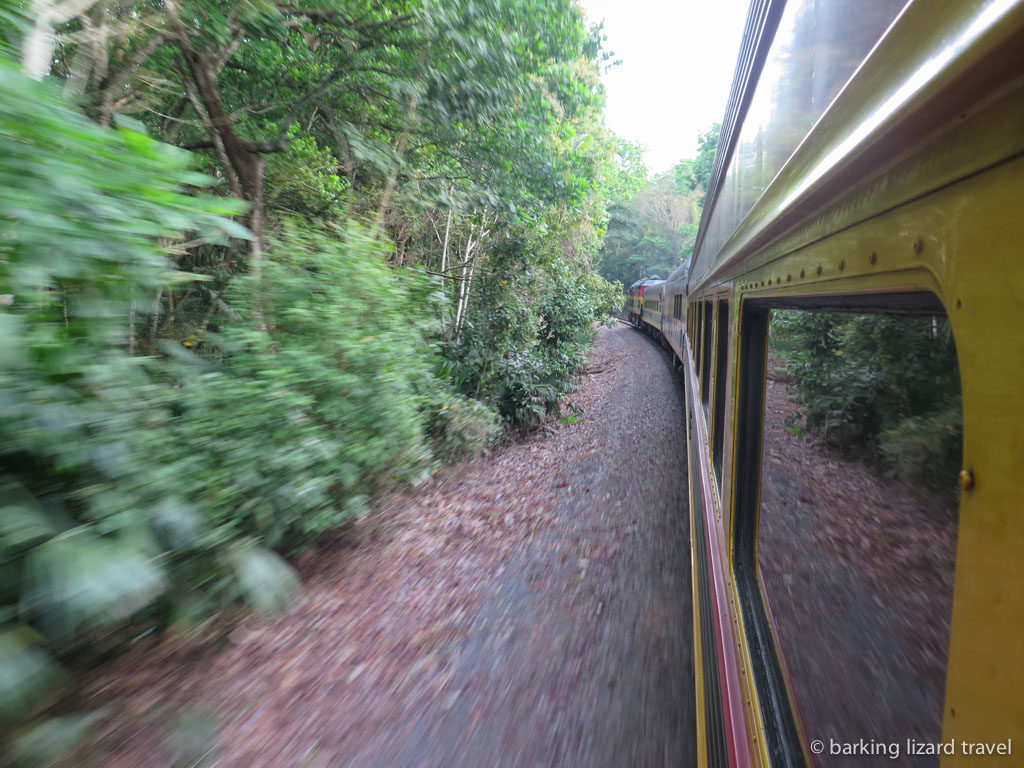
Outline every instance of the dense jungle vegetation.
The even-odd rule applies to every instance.
[[[639,148],[624,145],[620,151],[620,180],[610,197],[609,221],[598,264],[600,273],[607,279],[627,286],[640,279],[666,278],[692,255],[719,138],[720,125],[716,124],[699,137],[696,160],[683,159],[668,172],[648,179]]]
[[[487,449],[504,425],[527,425],[555,411],[592,337],[594,323],[618,308],[622,290],[594,272],[610,205],[646,176],[633,149],[612,136],[603,125],[600,38],[570,0],[395,0],[170,0],[136,3],[59,0],[4,5],[0,13],[0,568],[0,710],[7,722],[42,708],[63,676],[155,633],[191,631],[217,612],[280,606],[296,585],[286,558],[366,509],[375,494]]]

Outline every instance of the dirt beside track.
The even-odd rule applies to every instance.
[[[217,653],[192,641],[137,649],[90,677],[79,696],[83,707],[111,707],[89,749],[88,759],[97,765],[348,766],[685,766],[695,764],[693,674],[683,413],[680,389],[665,354],[645,336],[624,325],[601,331],[573,401],[580,410],[580,422],[555,424],[401,497],[357,546],[325,546],[304,558],[305,595],[287,614],[272,620],[249,620],[231,633],[227,647]]]

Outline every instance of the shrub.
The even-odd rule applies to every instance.
[[[445,400],[434,405],[428,427],[436,457],[442,462],[453,463],[466,458],[473,458],[483,453],[495,443],[501,432],[501,424],[496,412],[478,401],[454,393]]]
[[[209,181],[189,169],[190,156],[131,130],[104,131],[61,106],[55,95],[0,60],[0,478],[0,712],[11,718],[37,707],[60,676],[59,659],[87,660],[171,623],[187,625],[240,600],[256,611],[279,608],[298,585],[289,566],[270,550],[291,553],[364,508],[367,498],[385,485],[422,478],[434,465],[431,436],[445,460],[478,451],[494,437],[496,417],[488,409],[453,393],[437,376],[437,285],[421,273],[389,269],[384,247],[355,224],[334,233],[289,227],[262,260],[262,279],[237,278],[224,295],[232,317],[208,316],[182,344],[164,341],[162,357],[132,357],[129,346],[138,307],[167,285],[199,278],[171,271],[156,243],[196,232],[213,241],[248,234],[227,216],[243,212],[240,203],[188,193]]]
[[[212,239],[246,232],[223,215],[243,212],[239,203],[185,193],[209,181],[189,170],[190,156],[131,130],[104,131],[63,107],[49,88],[21,75],[11,63],[0,60],[0,451],[0,712],[22,714],[40,702],[59,675],[55,659],[122,642],[144,629],[123,633],[125,624],[166,594],[178,564],[187,563],[198,575],[188,588],[211,587],[230,600],[252,588],[267,589],[254,575],[253,556],[265,564],[274,557],[240,542],[230,558],[224,557],[197,510],[180,497],[182,478],[160,463],[177,395],[169,386],[148,376],[146,361],[128,356],[126,346],[136,302],[182,276],[172,272],[157,247],[158,238],[177,239],[192,230]]]
[[[619,302],[618,288],[596,275],[590,274],[559,257],[544,264],[531,265],[531,260],[520,253],[524,244],[511,240],[489,256],[487,273],[481,277],[475,289],[466,324],[458,341],[447,349],[456,388],[496,408],[504,420],[522,427],[559,410],[560,399],[569,389],[573,372],[585,361],[586,353],[592,341],[596,322],[607,319]]]
[[[879,437],[879,447],[882,457],[898,476],[944,491],[955,492],[955,487],[949,478],[956,477],[961,464],[962,442],[962,405],[959,397],[954,397],[931,413],[906,419],[894,427],[883,432]]]
[[[226,298],[242,317],[202,340],[202,358],[183,359],[174,371],[179,386],[163,462],[184,479],[186,499],[205,510],[206,519],[229,539],[241,535],[253,537],[274,549],[292,553],[365,508],[366,499],[387,484],[418,479],[430,470],[432,455],[426,426],[437,402],[446,402],[447,388],[436,378],[437,354],[424,336],[434,322],[433,283],[412,272],[396,272],[387,266],[382,246],[354,223],[338,239],[291,227],[266,256],[260,283],[249,277],[234,280]]]

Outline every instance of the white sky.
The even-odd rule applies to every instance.
[[[606,123],[620,137],[647,145],[646,162],[653,174],[666,171],[682,158],[695,158],[698,136],[723,117],[737,57],[749,0],[579,0],[591,24],[604,20],[605,45],[622,63],[602,75],[607,91]]]

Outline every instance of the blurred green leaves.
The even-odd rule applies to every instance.
[[[49,85],[27,79],[6,59],[0,66],[0,710],[14,718],[45,705],[66,661],[81,664],[168,629],[187,632],[219,611],[282,609],[299,587],[285,558],[366,511],[375,494],[491,447],[505,420],[525,425],[557,409],[599,319],[612,307],[615,288],[588,273],[605,218],[597,181],[610,154],[601,118],[595,42],[571,0],[287,4],[247,0],[216,3],[189,0],[178,5],[188,30],[173,38],[165,4],[130,11],[94,5],[94,23],[112,30],[107,45],[85,45],[79,18],[61,28]],[[265,209],[267,247],[254,264],[238,244],[250,234],[236,222],[247,206],[226,196],[232,171],[219,155],[180,57],[183,43],[205,52],[227,51],[215,83],[238,137],[282,149],[266,155],[265,185],[250,197]],[[478,283],[467,280],[467,330],[453,339],[454,257],[485,219],[492,235],[478,251]],[[79,734],[89,721],[59,719],[26,733],[20,747],[29,755]],[[0,38],[17,47],[20,17],[0,10]],[[60,101],[58,81],[86,113],[113,130],[98,127]],[[171,144],[197,148],[197,157]]]
[[[135,298],[176,280],[158,244],[199,234],[210,242],[247,235],[229,216],[244,210],[237,201],[203,196],[198,190],[210,180],[191,171],[189,154],[129,129],[103,130],[62,105],[51,88],[25,77],[8,61],[0,60],[0,309],[0,695],[0,707],[8,717],[32,711],[59,677],[57,659],[116,638],[116,631],[166,593],[171,569],[186,552],[201,551],[203,519],[179,498],[179,482],[156,463],[157,434],[174,417],[167,408],[174,399],[166,375],[155,377],[125,349]],[[221,579],[241,580],[226,562]]]
[[[39,639],[29,628],[22,626],[0,630],[0,711],[6,720],[13,722],[41,700],[61,678],[62,670],[42,648]]]
[[[9,754],[12,764],[19,766],[37,766],[52,765],[82,740],[90,729],[103,715],[102,710],[85,714],[54,717],[40,722],[20,732],[13,740]]]
[[[191,508],[202,508],[211,533],[226,542],[249,536],[278,551],[297,552],[324,531],[341,525],[363,509],[366,497],[392,484],[417,479],[429,473],[435,461],[429,431],[433,413],[452,398],[448,385],[437,376],[440,359],[429,337],[437,331],[438,294],[436,280],[419,270],[396,270],[386,265],[387,248],[367,229],[351,221],[338,241],[295,222],[272,244],[259,284],[249,276],[234,280],[226,296],[241,317],[207,339],[208,366],[177,365],[173,408],[180,414],[164,424],[165,439],[153,447],[165,472],[182,479],[180,491]],[[461,441],[461,429],[475,431],[477,422],[493,423],[493,414],[483,407],[449,439]],[[456,460],[463,454],[446,444],[443,458]],[[187,362],[190,353],[177,352]]]
[[[41,627],[50,647],[60,650],[69,650],[85,639],[123,621],[163,591],[165,584],[164,572],[142,548],[96,535],[91,530],[94,526],[83,525],[63,532],[32,548],[25,561],[25,581],[19,606],[21,618]]]
[[[228,550],[227,557],[235,574],[240,593],[249,607],[259,613],[272,613],[280,611],[287,607],[289,599],[293,597],[299,588],[298,580],[293,571],[282,559],[273,553],[255,546],[249,541],[243,541],[234,545]]]

